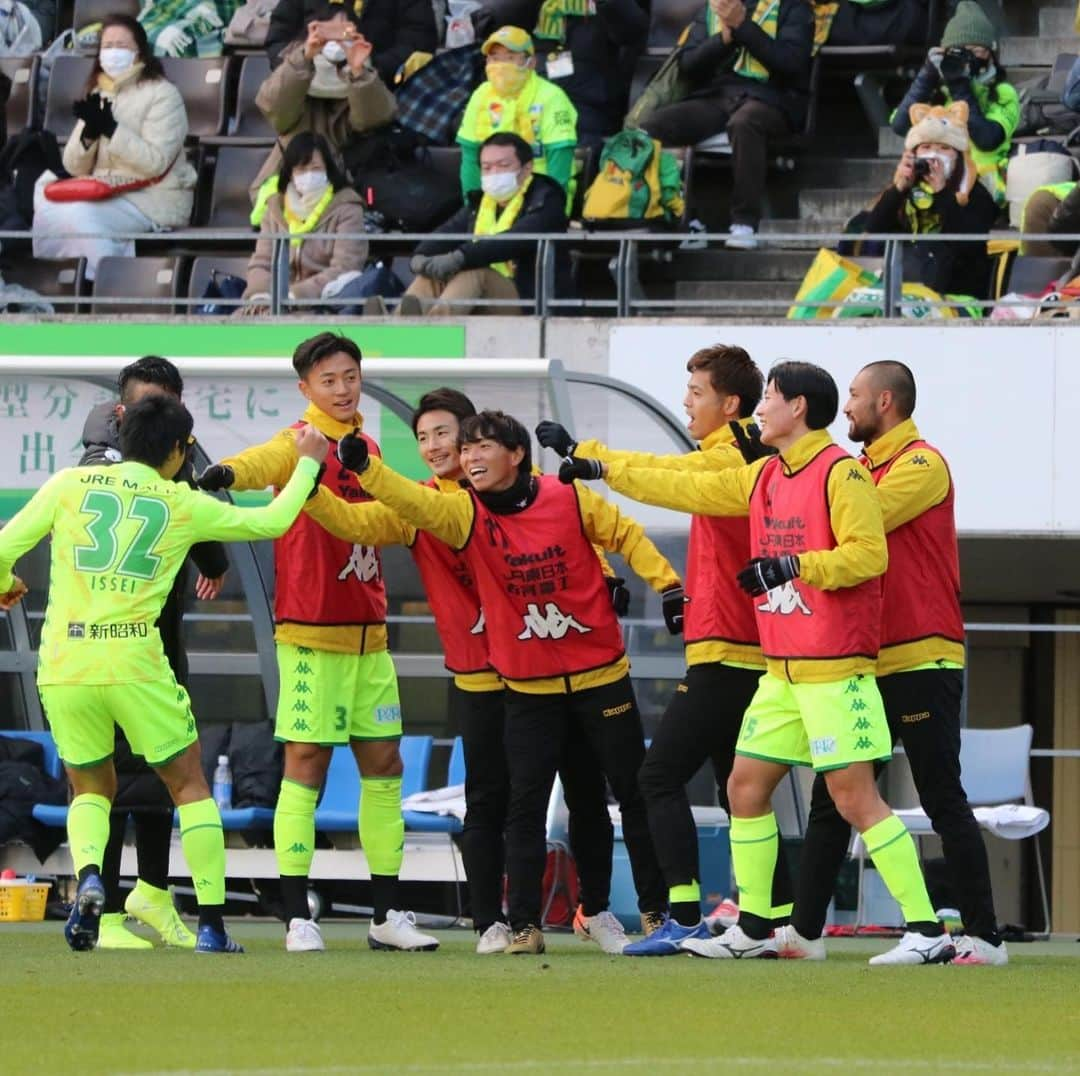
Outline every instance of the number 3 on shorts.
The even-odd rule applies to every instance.
[[[116,494],[102,490],[87,491],[80,508],[80,513],[95,516],[85,527],[93,545],[75,547],[75,564],[78,571],[101,572],[115,570],[117,574],[143,579],[153,579],[161,560],[153,551],[168,526],[170,515],[167,505],[159,499],[142,496],[133,497],[127,509],[127,518],[141,523],[140,529],[124,551],[120,551],[115,530],[124,513],[123,502]]]
[[[347,726],[347,709],[343,706],[335,706],[335,731],[344,731]]]

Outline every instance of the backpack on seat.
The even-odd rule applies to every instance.
[[[582,216],[586,225],[600,221],[621,221],[632,220],[677,223],[685,211],[680,164],[676,158],[642,130],[625,129],[607,139],[601,151],[597,175],[585,194]]]

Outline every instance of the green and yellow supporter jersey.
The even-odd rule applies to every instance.
[[[129,461],[104,469],[96,466],[68,468],[55,474],[0,531],[0,594],[13,588],[12,568],[19,557],[52,532],[49,596],[39,649],[38,684],[110,684],[154,680],[171,675],[155,623],[190,547],[200,541],[247,541],[279,537],[293,522],[311,490],[320,465],[305,456],[280,495],[266,507],[241,509],[185,485],[165,479],[145,464]]]

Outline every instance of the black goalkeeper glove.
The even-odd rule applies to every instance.
[[[196,485],[201,489],[208,492],[214,492],[230,488],[235,480],[234,471],[230,466],[222,464],[211,464],[196,478]]]
[[[605,576],[605,582],[608,588],[612,606],[616,615],[621,618],[628,613],[630,602],[630,593],[625,584],[625,578],[616,576]]]
[[[762,443],[760,430],[756,424],[751,423],[745,428],[738,421],[731,421],[729,425],[738,448],[747,464],[752,463],[766,456],[776,454],[777,450]]]
[[[681,584],[675,584],[665,589],[661,594],[662,604],[662,610],[666,626],[672,635],[681,635],[683,631],[685,604],[685,597],[684,590]]]
[[[368,467],[370,456],[368,445],[365,439],[354,431],[339,440],[337,447],[337,457],[344,467],[358,474],[363,473]]]
[[[546,420],[538,424],[535,431],[538,442],[542,447],[554,449],[561,457],[571,457],[578,446],[564,426],[554,421]]]
[[[800,576],[799,561],[796,556],[786,555],[779,557],[760,557],[752,559],[736,576],[739,586],[751,596],[759,596]]]
[[[570,484],[576,480],[597,480],[603,477],[603,464],[597,459],[580,458],[582,459],[566,459],[559,468],[558,477],[563,484]]]

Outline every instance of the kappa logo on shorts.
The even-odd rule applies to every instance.
[[[298,713],[311,713],[311,707],[303,700],[296,700],[292,707],[292,711]]]
[[[860,712],[869,710],[869,705],[862,698],[858,698],[853,700],[849,708],[850,712]]]
[[[764,613],[773,613],[785,616],[793,615],[797,610],[805,616],[813,615],[793,582],[789,581],[782,586],[773,588],[766,593],[764,602],[755,608]]]
[[[310,732],[313,730],[306,720],[301,718],[293,722],[292,731],[299,732]]]
[[[571,615],[564,614],[554,602],[546,602],[542,614],[537,603],[528,603],[524,618],[524,629],[516,638],[522,641],[532,638],[562,640],[571,629],[581,634],[589,633],[592,629],[583,625]]]
[[[297,694],[311,694],[312,690],[306,681],[299,681],[294,684],[293,691]]]
[[[75,623],[69,622],[68,627],[68,639],[80,639],[85,637],[85,623]]]
[[[854,747],[855,750],[870,750],[874,748],[874,743],[868,737],[860,736],[856,741]]]
[[[383,724],[396,723],[400,721],[401,712],[399,703],[376,707],[374,713],[376,723]]]
[[[481,609],[477,620],[470,629],[470,635],[482,635],[485,631],[485,615],[483,609]]]
[[[305,661],[300,661],[294,669],[294,675],[312,675],[314,671],[312,666]]]
[[[836,749],[836,739],[832,736],[815,739],[810,742],[810,749],[812,756],[816,757],[835,753]]]
[[[871,723],[866,717],[860,717],[854,724],[852,727],[852,731],[864,731],[871,728]]]

